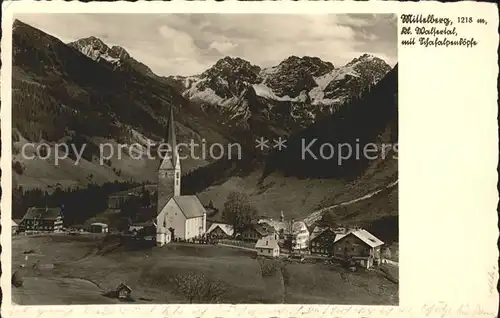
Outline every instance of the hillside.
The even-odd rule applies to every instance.
[[[266,162],[266,174],[275,171],[280,171],[287,175],[308,178],[338,178],[348,180],[353,180],[360,176],[369,166],[380,161],[379,159],[390,160],[397,152],[397,148],[391,148],[398,142],[398,116],[397,93],[398,78],[397,64],[378,84],[358,98],[353,99],[349,104],[341,108],[333,115],[316,122],[288,139],[287,148],[281,151],[277,150],[270,154]],[[364,151],[371,148],[375,151]]]
[[[372,55],[363,54],[341,67],[336,67],[330,62],[324,61],[316,57],[303,56],[305,57],[290,56],[274,67],[262,68],[240,58],[226,57],[217,61],[214,65],[199,75],[187,77],[173,76],[169,78],[173,81],[177,81],[177,86],[187,99],[199,102],[206,112],[222,114],[226,121],[243,129],[253,129],[253,122],[261,120],[270,125],[277,125],[289,133],[305,127],[323,117],[330,115],[363,91],[376,84],[391,68],[385,61]]]
[[[99,63],[80,52],[71,45],[67,45],[56,38],[17,20],[13,30],[13,119],[14,161],[19,161],[24,168],[24,172],[16,177],[18,184],[29,187],[60,183],[70,185],[85,183],[90,175],[98,182],[117,180],[152,180],[159,161],[146,158],[138,160],[130,158],[130,154],[125,151],[122,160],[111,159],[110,165],[101,165],[93,161],[99,154],[98,144],[109,142],[118,154],[117,144],[129,145],[136,143],[144,145],[162,141],[166,131],[165,122],[171,106],[175,109],[177,128],[180,142],[190,140],[226,143],[230,134],[217,124],[217,118],[209,118],[194,105],[185,99],[172,87],[159,78],[147,72],[122,49],[113,48],[126,57],[120,65],[112,68],[109,63]],[[75,169],[73,154],[60,165],[72,168],[54,167],[54,161],[44,160],[27,160],[19,155],[22,146],[27,141],[37,144],[43,142],[53,143],[64,142],[77,145],[77,152],[85,143],[84,161]],[[198,162],[187,162],[186,166],[196,167],[207,163],[202,160]]]
[[[136,60],[122,47],[110,47],[98,38],[89,37],[67,44],[52,36],[19,21],[15,21],[13,35],[13,144],[14,185],[24,189],[85,186],[90,183],[101,184],[114,181],[155,182],[159,160],[147,158],[146,153],[138,160],[128,148],[121,151],[121,159],[116,156],[121,144],[157,144],[166,137],[166,119],[172,107],[174,111],[178,140],[182,142],[206,140],[207,144],[236,142],[243,146],[243,160],[183,159],[183,194],[197,194],[203,203],[213,202],[220,210],[231,191],[245,192],[262,216],[278,217],[282,210],[287,218],[304,218],[319,209],[361,197],[378,190],[397,180],[397,159],[393,158],[394,151],[389,150],[385,157],[373,160],[350,158],[339,164],[336,157],[327,160],[301,159],[302,140],[317,140],[311,151],[318,154],[320,144],[377,145],[397,142],[397,66],[392,70],[384,61],[372,55],[364,54],[339,67],[318,58],[290,56],[272,68],[262,68],[240,58],[224,57],[199,75],[188,77],[164,77],[154,74],[148,66]],[[288,139],[286,149],[268,153],[255,150],[255,139],[262,136],[268,137],[283,136]],[[47,159],[27,159],[21,157],[20,151],[29,142],[36,146],[28,148],[28,155],[32,155],[37,144],[49,143],[52,147]],[[394,210],[376,212],[348,213],[354,221],[367,219],[374,222],[386,215],[394,215]],[[77,147],[55,166],[53,150],[56,144],[65,142]],[[100,144],[109,144],[115,155],[101,164],[98,159]],[[85,143],[83,158],[77,165],[75,155]]]
[[[359,198],[382,189],[398,180],[397,148],[386,148],[384,156],[380,152],[376,158],[363,156],[347,158],[339,164],[337,157],[323,160],[318,154],[318,160],[308,158],[301,160],[302,140],[318,139],[317,144],[328,143],[335,145],[349,142],[354,148],[357,143],[362,150],[366,144],[383,145],[396,145],[398,140],[397,66],[361,99],[356,99],[333,115],[310,126],[306,129],[291,136],[287,143],[287,148],[270,154],[261,169],[245,177],[232,177],[222,183],[209,187],[200,194],[200,198],[213,201],[216,206],[221,208],[228,193],[232,191],[243,192],[247,194],[262,216],[279,217],[281,210],[289,218],[303,218],[320,209]],[[385,208],[383,193],[349,207],[348,217],[341,216],[337,217],[333,210],[330,214],[335,222],[345,222],[351,219],[353,223],[364,221],[370,224],[387,215],[397,215],[397,202],[388,202]],[[319,154],[319,147],[311,147],[313,153]],[[371,210],[372,204],[379,207],[377,212]],[[390,192],[397,197],[397,187]]]

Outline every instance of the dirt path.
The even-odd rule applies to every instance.
[[[351,204],[368,199],[376,195],[385,190],[393,187],[398,184],[398,179],[385,187],[369,193],[361,197],[351,200],[343,202],[320,209],[312,213],[303,220],[307,226],[311,226],[315,222],[321,219],[324,213],[325,213],[336,208],[336,207],[343,206]]]
[[[221,243],[216,244],[219,245],[228,247],[241,249],[243,250],[255,252],[256,250],[251,248],[239,246],[227,244]]]

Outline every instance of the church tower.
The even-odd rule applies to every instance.
[[[168,135],[167,139],[168,145],[168,151],[163,159],[158,172],[158,195],[157,210],[159,214],[163,208],[173,196],[180,196],[181,178],[181,169],[180,160],[177,148],[174,120],[173,107],[171,107],[170,116],[168,123]]]

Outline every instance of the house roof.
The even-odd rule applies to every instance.
[[[258,233],[263,236],[270,234],[270,229],[267,228],[261,224],[257,224],[253,226],[253,229]]]
[[[273,249],[279,247],[278,242],[274,237],[274,235],[268,235],[258,240],[255,246],[255,248]]]
[[[147,220],[149,221],[139,222],[134,222],[129,225],[131,227],[146,227],[153,226],[155,225],[153,220]]]
[[[18,226],[18,222],[17,224],[13,219],[12,222],[11,226],[13,227]]]
[[[286,234],[291,234],[296,235],[300,233],[300,232],[307,231],[308,233],[308,229],[306,225],[303,221],[295,221],[292,223],[289,221],[278,221],[264,218],[259,220],[259,224],[265,224],[272,227],[273,228],[278,232],[282,230]],[[291,232],[290,229],[290,225],[291,227]]]
[[[217,228],[217,227],[221,229],[224,233],[230,236],[232,236],[234,232],[234,230],[232,226],[228,224],[218,223],[213,223],[209,228],[207,231],[207,234],[211,232]]]
[[[132,291],[132,289],[130,287],[123,283],[119,283],[121,284],[115,289],[118,291],[124,289],[129,290],[127,291]]]
[[[204,207],[201,203],[197,196],[193,195],[184,195],[182,196],[177,196],[173,197],[173,199],[183,213],[188,219],[191,218],[202,217],[206,211]]]
[[[134,196],[141,195],[143,188],[144,187],[148,192],[156,191],[157,187],[157,185],[152,185],[146,184],[148,185],[140,186],[133,188],[112,193],[112,194],[107,197],[110,198],[119,198],[129,196]]]
[[[363,242],[371,247],[376,247],[384,244],[384,242],[383,242],[367,231],[363,229],[358,229],[349,232],[345,234],[338,234],[335,238],[334,242],[336,242],[349,235],[354,235],[359,238]]]
[[[99,222],[95,222],[91,224],[91,226],[95,226],[108,227],[108,225],[104,223]]]
[[[316,238],[322,234],[327,231],[331,231],[334,235],[335,234],[334,230],[333,230],[329,227],[322,227],[316,226],[313,230],[313,231],[310,236],[310,241],[314,240]]]
[[[43,208],[32,207],[28,208],[26,213],[23,218],[23,220],[28,219],[33,219],[37,218],[38,219],[51,220],[55,220],[59,217],[62,216],[61,212],[61,208],[57,207],[53,208]]]

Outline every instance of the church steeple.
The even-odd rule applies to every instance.
[[[170,114],[168,126],[168,144],[170,145],[172,152],[171,159],[174,166],[176,165],[178,159],[177,146],[175,129],[174,118],[173,107],[171,107],[170,110]]]
[[[172,197],[181,195],[180,186],[181,188],[181,172],[180,157],[178,153],[173,108],[171,107],[167,131],[168,152],[163,159],[158,172],[158,200],[157,207],[159,213]]]
[[[161,164],[160,169],[169,169],[173,168],[177,165],[178,161],[178,157],[176,137],[175,128],[174,118],[173,107],[171,107],[170,116],[168,121],[167,136],[167,142],[169,146],[168,152],[163,159]]]

